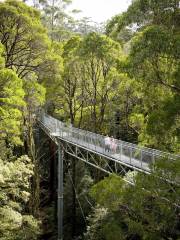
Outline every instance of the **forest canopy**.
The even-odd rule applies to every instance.
[[[0,1],[0,240],[39,239],[57,239],[57,147],[40,128],[38,120],[40,112],[44,112],[62,121],[68,126],[72,126],[102,135],[108,135],[120,140],[139,145],[139,150],[143,147],[153,148],[179,156],[180,152],[180,3],[176,0],[133,0],[126,11],[115,16],[106,23],[93,25],[88,18],[78,20],[73,17],[79,10],[68,13],[67,9],[71,4],[72,0],[49,0],[26,2],[14,0]],[[179,183],[180,159],[156,159],[155,164],[151,166],[151,174],[146,174],[123,167],[118,175],[114,173],[108,177],[107,174],[99,171],[64,152],[64,240],[71,240],[116,240],[180,240],[179,223],[180,210],[179,196],[180,192]],[[108,164],[105,160],[96,156],[95,160],[101,168]],[[116,164],[110,163],[110,168],[116,170]],[[126,181],[134,183],[129,185]]]

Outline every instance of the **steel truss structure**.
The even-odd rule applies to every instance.
[[[58,145],[59,141],[62,143],[66,152],[75,157],[78,158],[92,166],[100,169],[105,172],[110,173],[114,171],[118,173],[120,168],[124,173],[129,169],[136,170],[141,172],[150,173],[151,169],[150,166],[152,165],[161,158],[167,158],[171,160],[175,160],[180,157],[180,156],[171,154],[153,149],[143,147],[116,139],[109,139],[115,143],[115,148],[107,151],[105,143],[105,137],[101,135],[97,134],[70,126],[68,126],[64,123],[44,113],[39,120],[40,125],[52,140]],[[100,158],[99,162],[106,161],[105,167],[101,167],[98,163],[96,159]],[[119,164],[121,167],[116,168]]]
[[[116,173],[117,174],[126,174],[128,170],[130,169],[125,166],[124,166],[117,161],[115,161],[100,155],[92,151],[90,151],[77,145],[72,144],[68,142],[63,142],[62,146],[63,146],[64,151],[68,154],[82,161],[87,164],[108,174]]]
[[[58,217],[58,240],[63,240],[63,162],[64,152],[76,158],[93,167],[102,171],[107,174],[115,173],[120,175],[124,175],[130,170],[135,170],[149,175],[151,171],[150,164],[154,164],[157,159],[165,157],[171,160],[175,160],[180,157],[180,156],[162,152],[154,149],[142,148],[134,144],[129,143],[114,139],[116,146],[115,151],[106,151],[104,136],[79,129],[75,128],[71,126],[67,127],[66,124],[45,114],[43,114],[38,121],[40,127],[51,139],[58,147]],[[134,185],[134,183],[124,179],[127,182]]]
[[[125,174],[130,170],[135,170],[143,172],[145,171],[140,169],[134,166],[130,166],[122,161],[119,161],[108,155],[103,154],[87,148],[76,143],[66,140],[53,132],[46,126],[40,121],[39,124],[41,128],[51,139],[57,146],[61,145],[62,150],[71,156],[72,156],[97,169],[98,169],[107,174],[110,174],[115,173],[121,175],[121,176]]]

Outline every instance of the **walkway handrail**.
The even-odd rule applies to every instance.
[[[113,146],[111,146],[111,149],[107,151],[105,144],[105,136],[88,131],[81,129],[76,128],[72,126],[68,126],[64,123],[44,113],[41,117],[41,121],[45,127],[51,131],[51,134],[55,134],[58,137],[65,140],[65,141],[69,141],[76,145],[82,146],[83,147],[90,151],[96,152],[96,153],[107,157],[114,160],[122,163],[128,166],[139,169],[139,170],[148,171],[150,170],[149,165],[155,163],[158,159],[166,157],[167,158],[173,160],[180,158],[180,156],[173,154],[145,147],[143,147],[130,143],[116,139],[114,139],[116,147],[113,150]]]
[[[168,156],[172,158],[173,159],[180,158],[180,155],[170,153],[161,151],[156,149],[149,148],[144,146],[141,146],[131,143],[117,139],[116,140],[116,141],[124,145],[124,146],[131,147],[135,149],[142,150],[149,153],[150,151],[153,154],[160,156]],[[80,133],[80,132],[86,135],[90,135],[95,137],[99,136],[100,137],[106,137],[100,134],[91,132],[87,130],[82,129],[71,126],[68,127],[67,124],[49,115],[45,114],[44,115],[45,117],[49,117],[47,118],[54,120],[52,121],[57,121],[62,124],[62,126],[66,128],[67,129],[71,128],[72,129],[78,133]]]

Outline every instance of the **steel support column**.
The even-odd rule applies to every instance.
[[[61,147],[60,142],[58,145],[58,205],[58,213],[57,211],[58,217],[57,215],[58,223],[58,240],[63,240],[63,149]]]

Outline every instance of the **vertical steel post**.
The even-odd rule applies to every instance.
[[[132,162],[132,147],[130,147],[130,165]]]
[[[57,218],[58,220],[58,240],[63,240],[63,153],[59,142],[58,147],[58,214]]]
[[[141,169],[142,167],[143,154],[142,149],[141,148],[140,156],[141,164]]]
[[[154,150],[152,153],[152,161],[153,171],[154,169],[155,163],[155,159]]]
[[[120,160],[122,160],[122,143],[121,141],[120,150]]]

